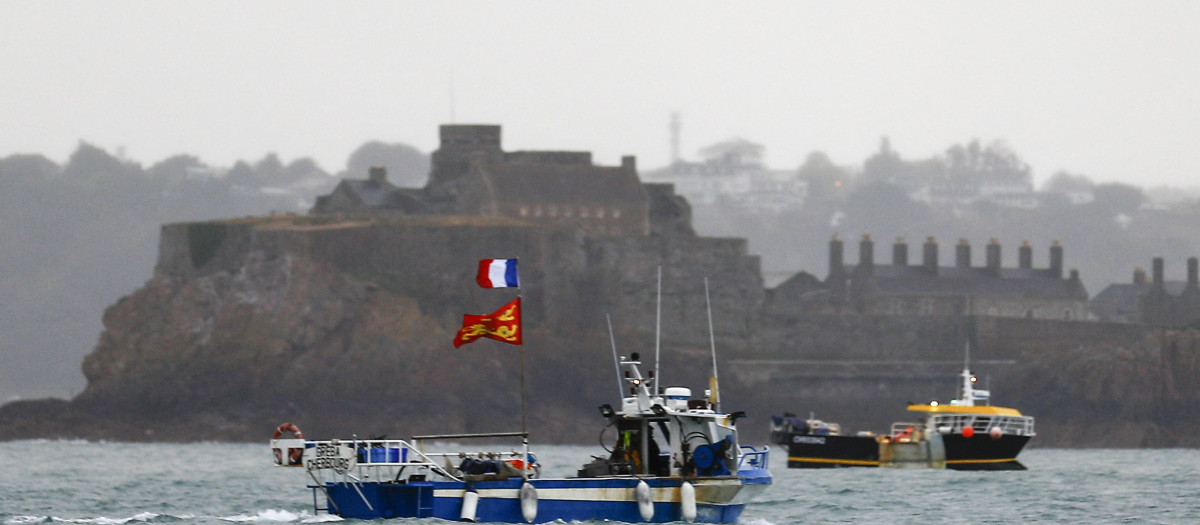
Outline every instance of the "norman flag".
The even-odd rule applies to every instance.
[[[487,288],[519,287],[519,282],[517,268],[518,259],[484,259],[479,262],[479,268],[476,280],[481,287]]]
[[[521,345],[520,296],[490,315],[464,315],[462,327],[455,336],[454,344],[456,348],[484,337],[515,345]]]

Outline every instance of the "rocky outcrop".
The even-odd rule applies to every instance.
[[[922,316],[799,315],[766,308],[757,261],[739,240],[670,236],[588,238],[575,231],[486,218],[459,218],[350,222],[333,218],[280,217],[164,226],[157,272],[144,286],[105,310],[103,335],[83,364],[89,385],[76,399],[16,402],[0,408],[0,439],[51,437],[134,440],[262,440],[282,421],[296,422],[312,437],[407,435],[426,433],[510,431],[519,429],[522,402],[528,406],[528,428],[540,442],[593,442],[602,423],[594,407],[615,401],[612,349],[654,355],[657,267],[663,266],[662,371],[667,384],[705,388],[711,363],[704,281],[708,277],[725,408],[749,412],[743,424],[747,442],[765,441],[768,415],[790,411],[841,422],[845,428],[878,430],[903,417],[906,402],[953,398],[966,340],[973,340],[972,367],[993,391],[994,401],[1037,417],[1037,446],[1200,446],[1200,418],[1192,409],[1200,398],[1200,332],[1149,330],[1131,325],[1015,319]],[[490,312],[520,292],[523,299],[525,346],[515,347],[485,340],[455,350],[450,343],[464,313]],[[520,257],[523,289],[481,290],[473,282],[476,260],[495,256]],[[609,340],[605,317],[612,317],[616,341]]]

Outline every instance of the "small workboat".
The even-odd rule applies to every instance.
[[[541,478],[541,466],[527,448],[511,450],[436,452],[425,449],[437,442],[527,437],[525,432],[485,434],[414,436],[411,440],[353,439],[307,440],[300,435],[284,439],[286,433],[300,434],[290,422],[280,426],[270,443],[277,466],[302,468],[310,479],[315,511],[358,519],[406,517],[488,522],[527,523],[554,521],[688,522],[735,523],[747,503],[771,483],[767,446],[760,449],[739,444],[736,424],[743,412],[721,413],[710,399],[692,399],[690,388],[674,387],[656,391],[654,375],[642,376],[637,354],[618,360],[624,395],[618,409],[606,404],[599,408],[607,426],[615,430],[610,449],[579,468],[576,477]]]
[[[788,447],[788,468],[860,467],[899,467],[944,468],[960,470],[1025,470],[1024,466],[1017,460],[1017,455],[1035,434],[1033,417],[1023,415],[1016,409],[989,405],[990,391],[976,388],[977,379],[965,365],[961,373],[961,396],[947,404],[931,403],[909,405],[906,410],[923,415],[922,421],[893,423],[888,434],[879,435],[869,432],[860,432],[854,435],[843,435],[839,426],[811,418],[804,420],[790,414],[772,417],[771,441]]]

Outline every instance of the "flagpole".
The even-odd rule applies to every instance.
[[[521,414],[521,428],[523,445],[522,470],[522,476],[524,480],[528,481],[529,457],[529,444],[526,420],[525,377],[525,368],[524,347],[523,343],[520,347],[520,392]],[[518,302],[522,296],[518,286]],[[524,325],[519,329],[524,330]]]

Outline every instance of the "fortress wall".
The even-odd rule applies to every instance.
[[[391,224],[349,223],[345,226],[301,227],[264,221],[257,223],[220,222],[175,224],[163,226],[157,271],[160,275],[187,278],[221,272],[236,274],[248,257],[301,256],[329,266],[354,277],[417,298],[425,310],[454,318],[464,313],[485,313],[502,305],[501,292],[477,288],[474,282],[478,259],[511,256],[521,259],[523,311],[532,326],[562,326],[604,328],[604,315],[611,315],[618,330],[653,334],[657,304],[657,268],[663,266],[663,336],[708,345],[707,311],[704,296],[704,277],[709,278],[716,332],[744,335],[755,330],[756,314],[764,296],[758,257],[749,255],[746,240],[671,236],[586,237],[575,229],[502,225]]]
[[[709,282],[709,295],[715,332],[744,338],[755,330],[764,295],[758,256],[749,256],[745,240],[738,239],[715,239],[676,236],[670,237],[651,236],[647,237],[591,238],[587,240],[589,272],[605,276],[605,281],[618,286],[617,303],[612,304],[614,325],[628,327],[635,331],[653,334],[658,306],[658,268],[662,268],[661,326],[664,338],[687,344],[708,345],[708,306],[705,301],[705,277]]]
[[[1018,359],[1035,355],[1061,354],[1073,348],[1114,345],[1129,346],[1138,341],[1145,332],[1145,327],[1131,324],[1092,322],[1078,322],[1013,318],[979,317],[974,319],[982,349],[1007,359]]]

